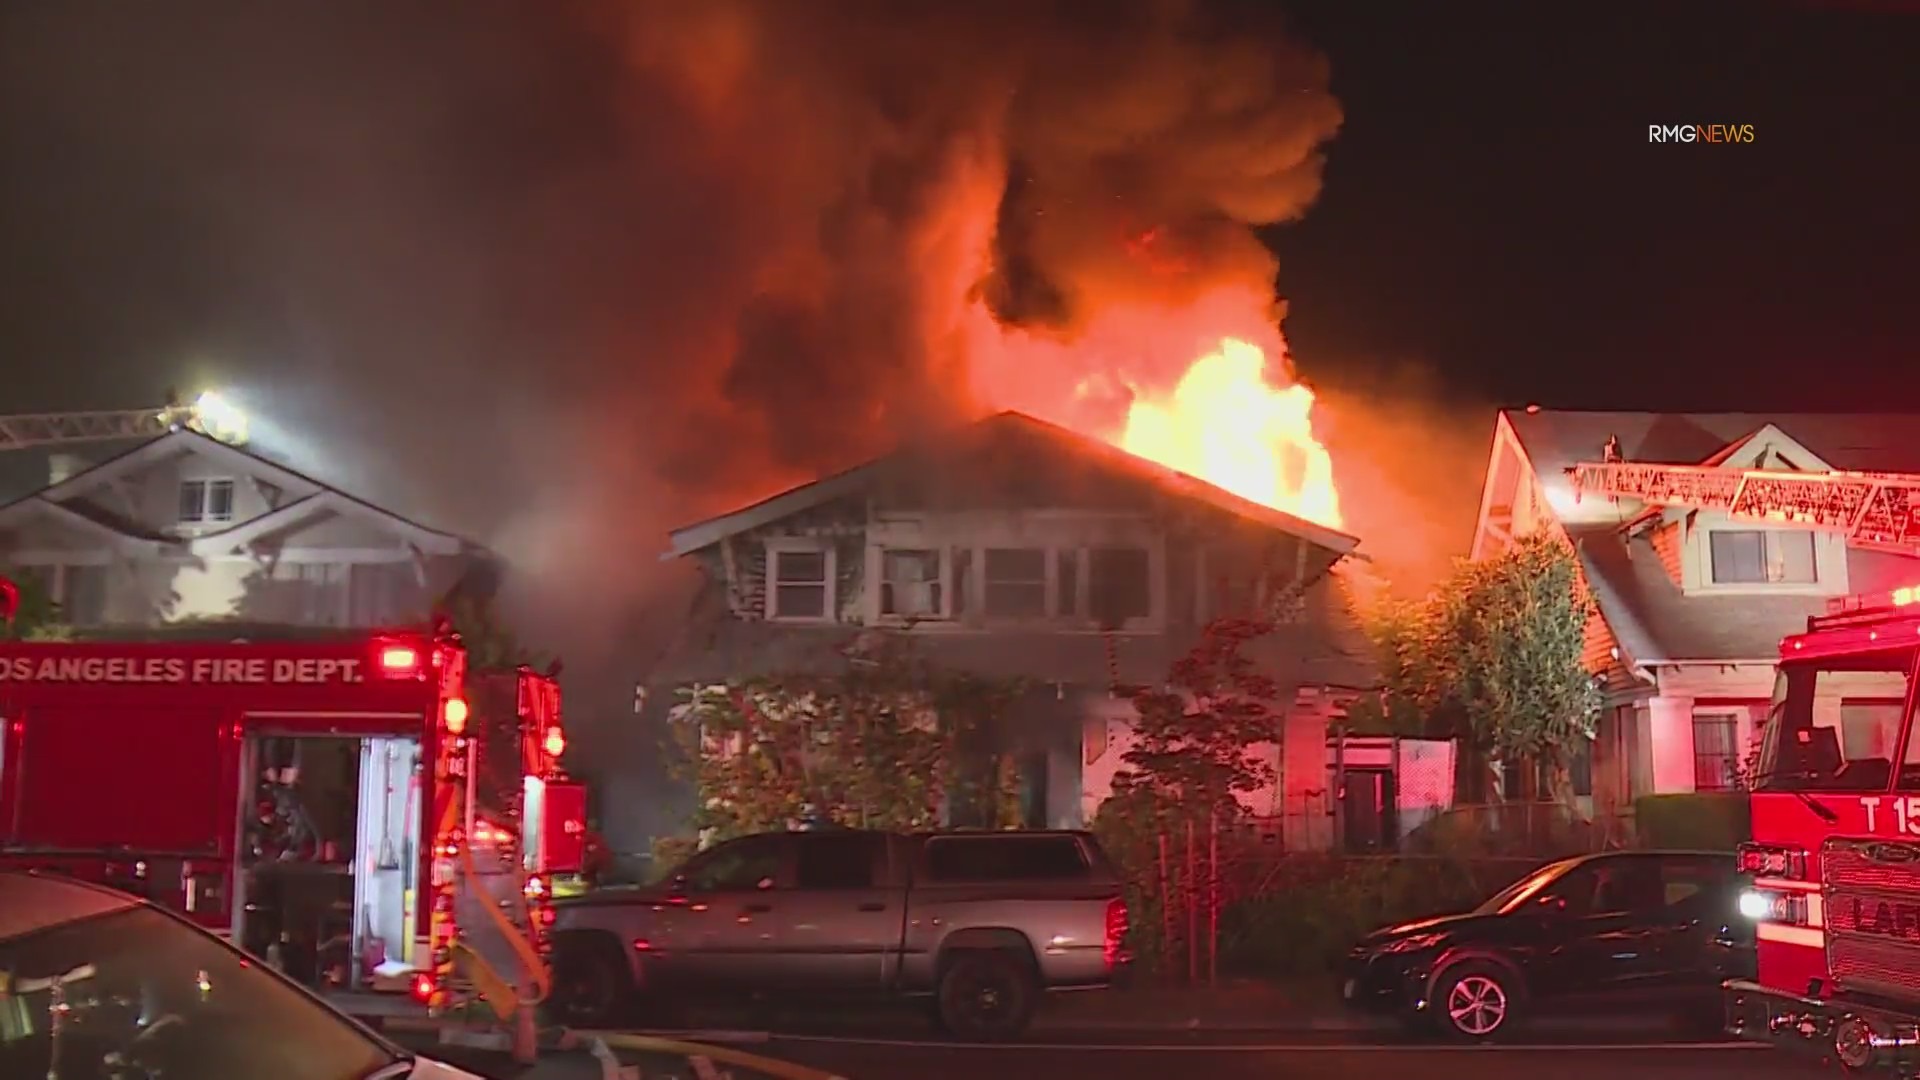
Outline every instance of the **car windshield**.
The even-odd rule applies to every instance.
[[[1481,915],[1508,914],[1517,907],[1526,903],[1543,888],[1558,878],[1580,860],[1566,859],[1547,865],[1520,879],[1494,895],[1474,910],[1472,914]]]
[[[1914,649],[1896,650],[1783,664],[1777,676],[1774,696],[1764,729],[1754,783],[1755,791],[1844,792],[1887,792],[1892,781],[1894,762],[1901,762],[1901,788],[1911,790],[1920,787],[1920,750],[1910,733],[1906,753],[1899,752]]]
[[[63,1080],[115,1080],[129,1076],[206,1077],[273,1077],[282,1080],[359,1080],[406,1059],[249,957],[163,913],[146,907],[71,922],[0,943],[0,1076],[58,1076]]]

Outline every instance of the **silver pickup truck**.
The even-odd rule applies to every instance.
[[[959,832],[906,835],[861,831],[830,830],[750,835],[697,853],[658,885],[602,889],[556,905],[552,1007],[561,1021],[580,1026],[610,1025],[628,1012],[698,1000],[741,1001],[758,998],[857,996],[920,996],[930,999],[937,1022],[955,1036],[986,1041],[1014,1037],[1027,1027],[1043,991],[1105,987],[1125,960],[1127,914],[1120,877],[1090,834],[1070,831]]]

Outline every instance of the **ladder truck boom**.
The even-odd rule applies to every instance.
[[[245,416],[213,392],[207,392],[187,404],[171,403],[161,407],[121,410],[62,412],[35,414],[0,415],[0,452],[47,446],[154,438],[184,427],[229,443],[245,442]]]
[[[1829,529],[1842,532],[1854,547],[1920,557],[1920,475],[1876,472],[1800,472],[1776,470],[1737,470],[1713,467],[1608,461],[1576,464],[1566,470],[1576,500],[1589,492],[1616,499],[1630,498],[1651,506],[1719,510],[1736,520]]]

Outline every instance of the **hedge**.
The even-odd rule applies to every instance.
[[[1650,795],[1639,798],[1635,805],[1635,827],[1640,846],[1646,848],[1732,852],[1750,836],[1749,800],[1746,794],[1735,792]]]

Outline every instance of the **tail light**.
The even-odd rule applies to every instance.
[[[1741,844],[1738,850],[1739,872],[1759,878],[1771,877],[1798,880],[1806,880],[1806,852],[1759,844]]]
[[[422,972],[415,975],[411,983],[410,990],[411,996],[417,1001],[424,1004],[430,1002],[434,995],[436,987],[434,977],[430,974]]]
[[[1128,911],[1124,898],[1116,898],[1109,901],[1105,911],[1103,949],[1103,959],[1107,968],[1112,969],[1125,960],[1124,945],[1129,926]]]

